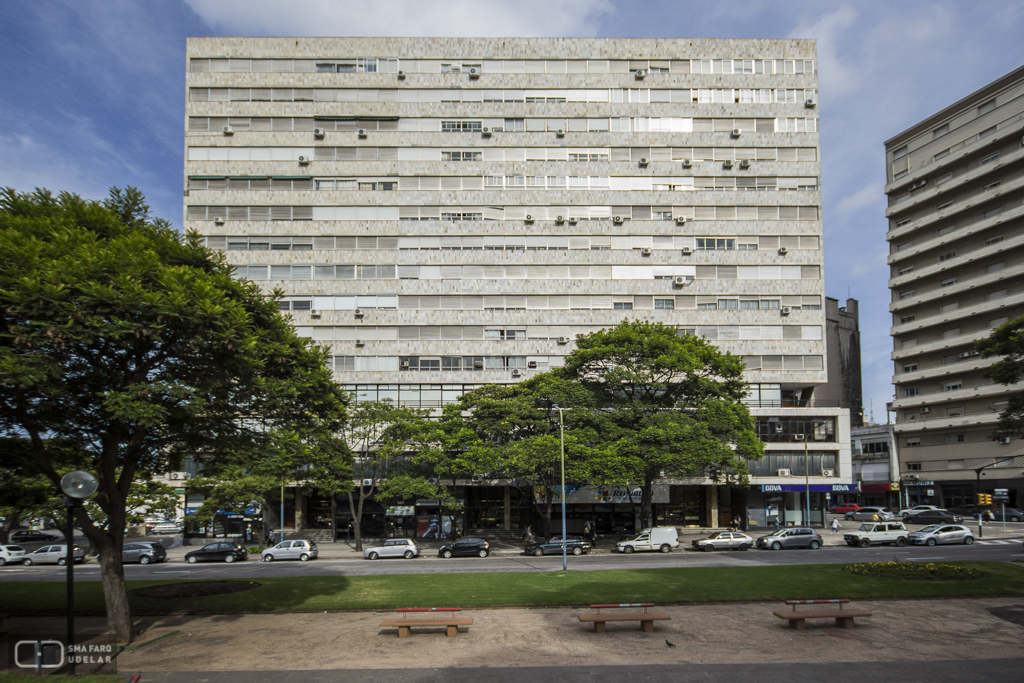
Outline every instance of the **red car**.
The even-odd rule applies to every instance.
[[[848,503],[844,504],[840,504],[833,507],[829,508],[829,512],[837,514],[844,514],[858,510],[861,506],[855,503]]]

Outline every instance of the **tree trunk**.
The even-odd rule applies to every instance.
[[[10,530],[16,526],[20,520],[20,513],[15,512],[10,514],[3,524],[0,524],[0,544],[7,544],[9,541],[9,536]]]
[[[641,500],[641,528],[649,526],[653,526],[652,511],[652,479],[648,476],[645,480],[641,490],[642,497]]]
[[[360,500],[357,508],[353,494],[350,490],[347,494],[352,520],[353,533],[355,541],[355,550],[362,551],[361,532],[362,495],[361,486],[360,488]]]
[[[131,643],[135,636],[133,622],[125,584],[122,557],[125,522],[124,517],[108,516],[107,531],[102,530],[93,525],[83,507],[77,507],[75,511],[76,519],[92,545],[98,551],[108,624],[109,629],[119,644],[126,645]],[[69,547],[73,545],[73,540],[68,539]]]

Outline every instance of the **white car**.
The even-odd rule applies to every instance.
[[[40,548],[31,553],[24,554],[23,564],[29,566],[36,564],[50,564],[54,563],[62,566],[66,565],[67,557],[67,545],[48,545]],[[79,546],[73,546],[73,555],[75,563],[83,563],[86,561],[85,554],[85,549]]]
[[[372,560],[388,557],[403,557],[406,559],[411,559],[418,556],[420,552],[419,548],[413,539],[387,539],[382,546],[369,547],[364,550],[364,558]]]
[[[25,551],[21,546],[15,545],[0,545],[0,567],[10,563],[22,563],[25,555]]]
[[[152,534],[175,534],[183,532],[183,525],[176,522],[169,522],[165,521],[154,524],[152,528]]]
[[[869,522],[861,525],[858,530],[844,534],[844,539],[848,546],[858,546],[866,548],[873,544],[882,545],[892,544],[902,548],[908,541],[908,531],[902,522]]]
[[[643,528],[639,535],[630,540],[618,542],[615,551],[628,554],[636,551],[659,551],[666,554],[679,546],[678,537],[678,530],[674,527],[664,527]]]
[[[912,516],[928,510],[943,510],[945,509],[932,505],[918,505],[911,508],[901,509],[896,513],[896,517],[905,520]]]
[[[306,540],[285,540],[273,547],[263,550],[261,554],[261,559],[266,562],[271,562],[276,560],[293,559],[297,559],[301,561],[306,561],[317,558],[318,554],[318,547],[314,541]]]

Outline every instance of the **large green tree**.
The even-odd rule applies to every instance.
[[[99,553],[109,626],[123,643],[134,636],[120,556],[133,481],[179,468],[186,455],[201,465],[248,452],[272,452],[284,432],[306,435],[338,432],[345,416],[346,394],[332,381],[323,349],[297,336],[272,298],[263,295],[255,284],[235,279],[223,256],[204,247],[196,234],[180,235],[166,221],[152,218],[142,195],[135,189],[114,190],[103,204],[69,194],[0,192],[0,435],[29,439],[35,464],[54,483],[60,480],[61,456],[48,445],[61,440],[83,454],[86,469],[98,476],[99,488],[94,500],[105,516],[106,526],[95,525],[83,507],[75,510],[79,525]]]
[[[975,348],[985,358],[1001,357],[984,372],[985,376],[1006,386],[1018,384],[1024,375],[1024,315],[998,326],[987,338],[975,342]],[[991,435],[993,439],[1018,438],[1024,437],[1024,391],[1019,391],[1009,397],[1006,408],[1000,413],[1000,420],[996,429]]]
[[[748,477],[747,461],[761,457],[764,448],[756,435],[754,421],[742,400],[746,386],[741,359],[719,350],[702,337],[680,334],[674,327],[642,321],[624,321],[616,327],[577,337],[577,348],[566,358],[565,367],[554,372],[562,378],[579,383],[593,396],[594,409],[600,414],[603,446],[590,462],[591,479],[605,483],[637,483],[642,488],[641,513],[644,525],[651,522],[653,483],[661,477],[708,477],[716,481],[728,476],[744,481]]]

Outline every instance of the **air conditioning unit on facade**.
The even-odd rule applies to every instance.
[[[528,368],[534,369],[537,368],[537,361],[528,361]]]
[[[215,224],[218,225],[223,225],[225,221],[224,217],[218,216],[213,219]]]
[[[778,253],[781,255],[786,255],[788,252],[788,248],[784,246],[778,249]]]
[[[518,369],[513,369],[511,373],[512,377],[517,377],[521,376],[521,371]]]
[[[321,314],[320,310],[316,309],[310,309],[310,314],[312,318],[320,318]]]
[[[316,139],[321,139],[325,137],[325,130],[322,128],[313,128],[313,134]]]
[[[492,133],[491,129],[488,127],[483,127],[481,132],[482,132],[483,137],[491,137]]]
[[[233,135],[234,132],[232,127],[229,125],[225,125],[227,126],[223,126],[222,131],[224,135]]]
[[[805,441],[806,439],[806,435],[802,434],[794,434],[793,436],[793,440],[796,441]]]
[[[470,67],[468,70],[469,77],[474,79],[479,78],[480,74],[480,69],[476,67]]]
[[[812,99],[807,99],[804,104],[805,107],[809,109],[813,108],[816,106],[816,102]]]
[[[528,213],[525,217],[525,222],[528,223],[532,223],[534,220],[532,215]]]
[[[622,224],[623,220],[621,216],[614,216],[613,219],[613,223],[618,224]]]
[[[358,129],[357,133],[359,138],[366,138],[367,136],[367,130],[365,129]]]
[[[724,161],[723,162],[723,169],[732,169],[734,163],[730,160],[726,160]]]
[[[789,469],[780,469],[778,470],[777,471],[777,476],[780,477],[788,477],[792,476],[791,474],[791,470]]]
[[[481,360],[474,360],[473,363],[473,367],[476,369],[483,369],[484,365],[483,361]]]
[[[834,477],[835,475],[835,470],[831,469],[822,469],[821,474],[821,476],[826,477]]]
[[[792,309],[789,307],[782,307],[780,310],[780,314],[784,316],[786,316],[790,315]]]
[[[683,225],[687,222],[687,218],[684,216],[675,216],[675,221],[677,225]]]
[[[400,367],[404,369],[408,369],[410,366],[410,362],[408,361],[401,361],[400,366]]]
[[[397,78],[400,80],[404,80],[406,76],[406,75],[404,71],[401,70],[397,72]]]
[[[299,156],[298,159],[298,163],[301,165],[307,165],[310,163],[310,159],[306,156]]]
[[[366,346],[365,345],[365,341],[360,339],[356,339],[355,342],[355,346],[360,347]]]
[[[736,138],[740,137],[741,133],[738,129],[733,129],[731,132],[730,137],[735,138]]]
[[[564,137],[565,133],[565,129],[557,129],[556,134],[557,137]]]
[[[364,312],[360,309],[358,309],[358,308],[354,310],[354,317],[358,318],[362,318],[364,316]]]
[[[647,247],[640,249],[642,257],[643,256],[650,256],[652,252],[651,248],[645,248]]]
[[[573,216],[570,216],[569,219],[569,223],[571,224],[575,224],[578,222],[578,218]]]
[[[688,159],[684,159],[683,158],[682,163],[683,168],[692,168],[693,162],[692,164],[692,160]]]
[[[643,157],[639,159],[639,164],[642,168],[647,166],[649,162],[647,158]]]
[[[920,408],[920,413],[925,414],[930,413],[930,407],[924,407]]]
[[[471,476],[471,480],[473,483],[477,483],[482,482],[484,478],[483,475],[475,474]]]
[[[693,249],[689,247],[683,247],[681,251],[682,255],[692,255],[693,251]]]
[[[366,478],[362,480],[362,485],[365,486],[371,486],[374,484],[374,480],[369,478]]]
[[[673,279],[674,286],[678,287],[682,287],[691,283],[691,279],[686,276],[675,276]]]
[[[563,223],[565,220],[564,216],[560,215],[558,215],[555,220],[556,220],[557,223]]]
[[[647,70],[642,69],[638,69],[635,73],[635,78],[641,80],[645,78],[647,74]]]
[[[557,343],[561,345],[564,345],[568,343],[568,338],[564,337],[560,337],[557,339]]]
[[[740,160],[739,163],[739,168],[745,170],[750,168],[750,161],[748,160]]]

